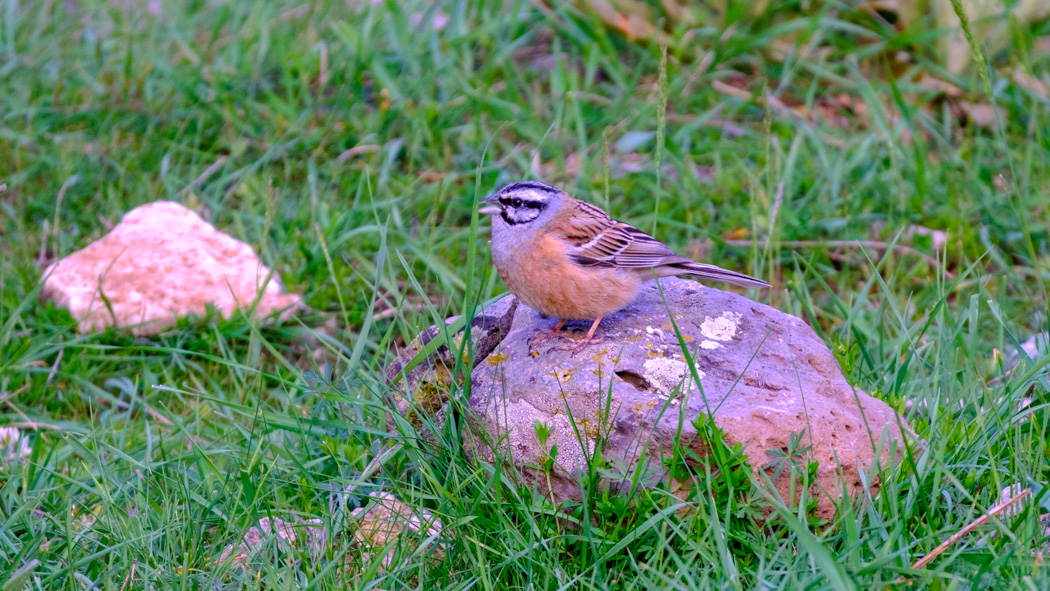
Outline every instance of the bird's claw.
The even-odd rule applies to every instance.
[[[572,351],[571,356],[574,357],[576,353],[585,348],[592,345],[597,345],[602,343],[604,339],[598,338],[590,338],[586,337],[578,341],[575,341],[571,344],[565,345],[557,348],[558,351]]]
[[[555,329],[547,332],[534,335],[527,340],[528,351],[531,353],[536,345],[544,341],[551,339],[560,339],[571,338],[571,336],[562,331],[559,327]]]

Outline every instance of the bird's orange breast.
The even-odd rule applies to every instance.
[[[636,297],[642,281],[638,274],[611,268],[585,267],[574,263],[569,257],[566,244],[555,236],[544,236],[531,243],[531,248],[518,248],[513,261],[496,261],[497,270],[509,289],[525,304],[550,316],[569,319],[594,319],[626,306]]]

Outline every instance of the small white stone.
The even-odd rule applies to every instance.
[[[999,504],[1004,504],[1020,494],[1025,490],[1021,483],[1014,483],[1001,490],[1000,499]],[[1020,514],[1026,503],[1022,502],[1018,502],[1010,506],[1003,511],[1003,515],[1010,517]]]

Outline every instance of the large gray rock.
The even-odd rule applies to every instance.
[[[423,426],[421,414],[438,415],[448,400],[448,394],[455,379],[453,374],[456,364],[456,356],[461,350],[466,354],[463,344],[465,331],[461,329],[447,335],[452,344],[443,343],[425,359],[414,366],[410,364],[420,352],[437,338],[445,336],[446,331],[461,317],[455,316],[445,319],[445,327],[431,326],[400,350],[398,355],[386,368],[386,376],[399,411],[417,427]],[[509,331],[519,304],[515,297],[504,297],[487,308],[476,313],[471,322],[471,348],[474,354],[473,367],[485,362]]]
[[[667,475],[659,459],[668,455],[681,424],[681,444],[704,456],[705,448],[692,423],[710,410],[730,444],[741,442],[753,468],[773,476],[778,454],[787,451],[792,434],[804,433],[802,445],[812,445],[810,460],[819,462],[818,481],[810,491],[819,498],[818,515],[829,518],[835,512],[832,500],[845,489],[853,496],[865,490],[860,471],[869,472],[877,450],[900,438],[903,423],[886,404],[847,384],[830,350],[802,320],[746,298],[689,281],[671,278],[661,280],[666,307],[655,282],[648,285],[633,304],[604,319],[596,334],[605,341],[574,353],[556,349],[565,342],[547,341],[530,350],[527,340],[537,332],[550,330],[556,322],[523,305],[517,308],[509,331],[485,362],[474,366],[470,403],[490,441],[499,443],[534,484],[556,500],[581,498],[578,478],[600,432],[605,440],[603,458],[632,467],[644,453],[650,460],[650,480]],[[668,308],[688,344],[704,392],[695,386],[668,316]],[[559,449],[549,478],[538,470],[553,444]],[[790,471],[783,471],[774,483],[784,499],[788,499]],[[544,422],[551,432],[545,446],[540,444],[535,424]],[[491,458],[493,452],[482,444],[483,453]],[[585,323],[576,323],[577,333],[586,329]]]

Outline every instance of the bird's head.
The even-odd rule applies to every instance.
[[[481,201],[480,213],[494,216],[494,224],[498,218],[509,227],[532,225],[539,220],[545,220],[555,211],[565,197],[565,193],[549,185],[534,181],[520,181],[505,186],[492,195]]]

